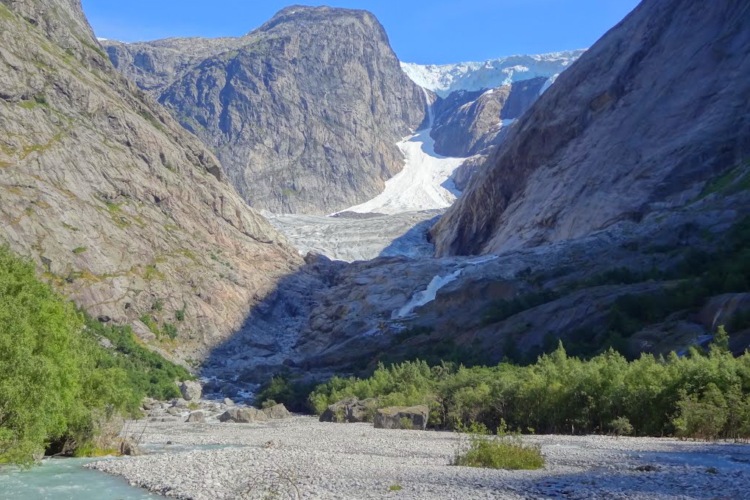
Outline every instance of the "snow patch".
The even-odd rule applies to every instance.
[[[409,302],[399,310],[392,313],[392,319],[403,319],[413,314],[415,309],[435,300],[438,291],[446,285],[456,280],[462,274],[462,268],[447,276],[435,276],[431,281],[425,290],[415,293]]]
[[[475,91],[483,89],[494,88],[520,81],[538,77],[550,78],[562,72],[584,53],[585,49],[581,50],[558,52],[539,55],[519,55],[481,62],[467,62],[445,65],[422,65],[410,63],[401,63],[402,69],[413,81],[422,87],[434,91],[438,96],[445,97],[454,91],[467,90]]]
[[[433,119],[433,108],[429,105],[428,114],[430,126],[410,137],[406,138],[397,145],[405,156],[405,165],[401,172],[385,182],[384,192],[367,202],[344,210],[349,212],[395,214],[407,212],[447,208],[451,206],[460,194],[452,179],[453,172],[467,159],[446,157],[437,154],[434,149],[434,139],[430,136]]]
[[[546,92],[554,83],[559,76],[561,74],[557,73],[559,74],[552,75],[545,83],[540,90],[539,96],[540,94],[540,96]]]

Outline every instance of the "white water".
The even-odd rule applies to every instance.
[[[409,317],[413,313],[415,309],[435,300],[438,291],[448,284],[456,280],[462,274],[462,268],[447,276],[435,276],[431,281],[425,290],[415,293],[410,301],[404,306],[397,311],[393,311],[392,319],[401,319]]]

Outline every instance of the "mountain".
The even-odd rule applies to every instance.
[[[622,221],[643,219],[647,214],[667,206],[675,211],[700,198],[709,181],[742,167],[750,156],[750,114],[748,108],[750,61],[750,17],[746,3],[738,1],[716,3],[682,0],[644,2],[563,73],[509,132],[507,138],[457,202],[431,231],[439,255],[495,253],[582,237]]]
[[[115,70],[97,42],[83,14],[79,0],[1,0],[0,11],[0,242],[34,261],[43,277],[101,321],[131,324],[140,338],[180,359],[199,359],[242,325],[251,307],[270,292],[276,282],[300,266],[301,260],[264,218],[248,207],[227,182],[219,161],[193,136],[188,133],[160,107]]]
[[[423,65],[411,63],[401,63],[402,68],[414,82],[444,98],[457,91],[475,91],[485,89],[492,89],[521,81],[542,77],[552,80],[583,54],[586,50],[574,50],[538,55],[518,55],[480,62],[470,62],[442,65]]]
[[[237,40],[210,42],[192,40],[176,40],[133,45],[108,44],[109,55],[121,71],[155,94],[163,105],[188,129],[210,146],[225,166],[228,178],[251,206],[279,213],[328,214],[368,200],[383,190],[385,180],[402,170],[404,161],[396,143],[423,124],[430,95],[413,83],[402,71],[382,26],[371,13],[355,10],[295,6],[284,9],[258,29]]]
[[[386,257],[349,265],[320,258],[307,258],[316,275],[285,290],[262,308],[273,312],[292,305],[300,311],[293,324],[267,329],[284,338],[287,351],[275,360],[257,357],[248,361],[241,334],[219,352],[224,367],[242,371],[248,379],[273,371],[275,362],[301,377],[328,376],[335,372],[366,373],[378,364],[418,358],[438,365],[442,359],[466,364],[496,363],[504,358],[525,362],[554,349],[561,339],[571,355],[588,356],[613,348],[633,358],[644,352],[665,354],[707,344],[719,325],[727,325],[732,350],[738,354],[750,346],[750,258],[750,114],[748,108],[750,57],[750,7],[738,0],[708,3],[697,0],[646,0],[567,70],[512,126],[483,169],[476,172],[463,195],[431,230],[439,258]],[[465,92],[465,97],[472,103],[485,94]]]
[[[483,152],[489,147],[500,143],[511,124],[530,108],[540,95],[549,79],[542,77],[519,81],[493,89],[470,92],[461,90],[452,93],[447,97],[436,102],[436,118],[432,128],[431,135],[435,141],[435,151],[443,156],[465,157],[472,156]]]

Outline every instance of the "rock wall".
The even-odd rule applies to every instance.
[[[583,236],[623,220],[639,220],[657,208],[679,208],[700,196],[708,182],[743,164],[750,156],[750,116],[747,97],[750,89],[750,16],[745,2],[734,0],[716,3],[693,0],[646,0],[571,66],[510,131],[485,170],[474,176],[463,196],[431,231],[439,255],[492,253]]]
[[[181,123],[213,149],[225,165],[230,180],[250,206],[280,213],[328,214],[367,201],[382,191],[385,181],[403,168],[403,158],[395,143],[424,123],[428,96],[403,73],[382,26],[373,15],[365,11],[294,6],[283,10],[266,24],[239,40],[217,43],[212,49],[193,41],[172,41],[168,56],[161,41],[149,45],[160,54],[149,54],[143,45],[110,47],[110,55],[126,75],[134,76],[142,87],[150,88]],[[221,51],[204,58],[181,54],[198,45],[201,52]],[[139,57],[143,65],[133,68]]]
[[[0,242],[34,261],[45,278],[86,310],[105,321],[130,324],[142,339],[180,359],[198,359],[242,325],[251,307],[269,293],[281,277],[294,271],[301,260],[259,213],[249,208],[225,180],[220,163],[199,141],[181,128],[165,111],[115,71],[94,38],[77,1],[3,1],[0,5]]]

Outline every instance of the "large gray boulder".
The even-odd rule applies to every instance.
[[[186,401],[196,401],[200,399],[202,394],[202,388],[200,383],[196,381],[185,381],[180,384],[180,390],[183,397]]]
[[[231,408],[217,418],[221,422],[244,423],[261,422],[268,421],[269,417],[262,411],[255,408]]]
[[[263,409],[262,411],[268,418],[272,420],[290,418],[291,414],[286,408],[283,404],[279,404]]]
[[[186,421],[189,423],[204,423],[205,421],[205,415],[203,411],[197,411],[190,413]]]
[[[358,400],[357,398],[349,398],[330,405],[321,415],[319,421],[324,422],[355,423],[372,421],[374,415],[377,408],[377,399]]]
[[[426,428],[429,416],[429,408],[425,405],[421,405],[410,407],[391,407],[377,410],[374,420],[374,428],[391,429],[425,430]]]

